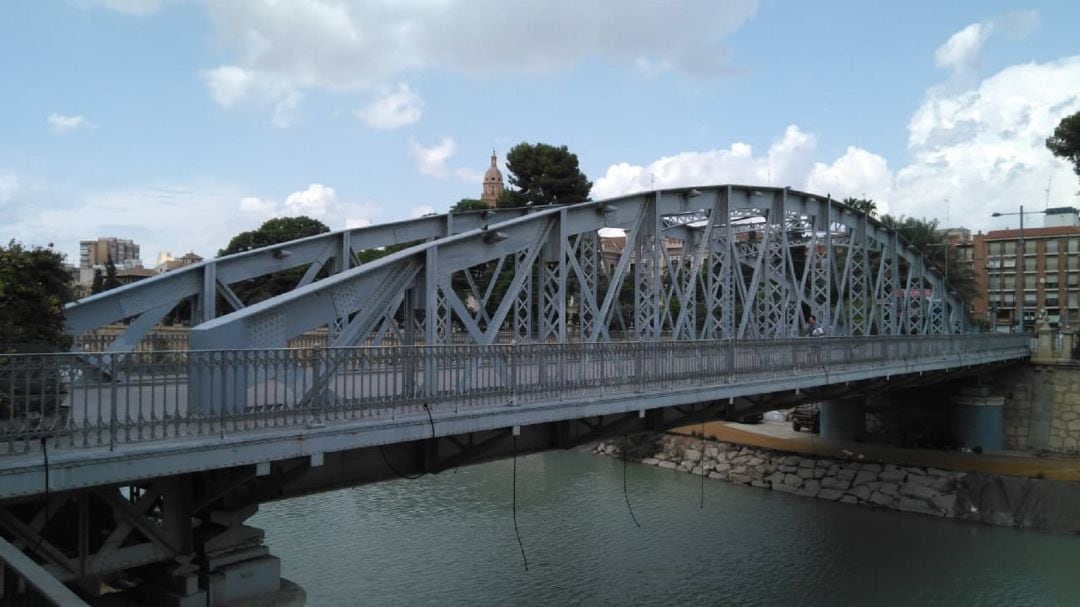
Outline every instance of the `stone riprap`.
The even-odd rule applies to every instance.
[[[643,434],[630,438],[629,458],[643,464],[771,490],[832,501],[885,508],[933,516],[1061,533],[1080,534],[1080,483],[1031,479],[851,460],[842,460],[802,455],[672,434]],[[622,440],[598,444],[595,452],[620,457]],[[635,457],[644,450],[653,454],[645,458]]]

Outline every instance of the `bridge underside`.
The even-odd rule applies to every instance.
[[[801,404],[945,382],[992,371],[998,363],[938,369],[929,368],[887,377],[868,372],[839,373],[827,383],[806,381],[801,385],[775,381],[748,388],[694,391],[670,395],[666,401],[629,395],[564,403],[558,407],[524,406],[485,412],[454,413],[434,406],[378,424],[346,424],[333,427],[311,427],[288,436],[254,435],[143,453],[127,453],[122,471],[108,452],[83,453],[81,458],[61,451],[50,462],[51,487],[85,486],[81,489],[54,491],[45,498],[32,492],[0,503],[0,529],[12,542],[42,563],[55,577],[93,592],[104,581],[147,582],[154,592],[174,595],[231,570],[237,563],[256,562],[271,570],[276,564],[262,543],[262,532],[245,525],[259,503],[425,473],[434,473],[489,460],[553,449],[562,449],[612,436],[691,425]],[[26,462],[21,472],[7,466],[5,487],[35,484],[46,471],[38,462]]]

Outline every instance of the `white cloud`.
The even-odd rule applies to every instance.
[[[52,113],[46,118],[54,133],[63,135],[64,134],[86,128],[93,128],[95,125],[87,120],[84,116],[80,115],[69,116],[56,113]]]
[[[651,179],[657,188],[726,183],[765,184],[770,171],[775,185],[786,185],[839,199],[850,196],[874,198],[882,212],[931,218],[976,230],[1007,226],[1004,220],[991,220],[990,213],[995,210],[1009,211],[1024,203],[1037,208],[1045,199],[1046,182],[1053,177],[1050,205],[1074,205],[1075,177],[1066,161],[1055,158],[1045,147],[1045,141],[1062,118],[1080,110],[1080,93],[1074,85],[1080,81],[1080,55],[1047,63],[1016,65],[996,73],[973,88],[952,93],[935,86],[909,122],[908,164],[894,171],[882,156],[852,145],[834,161],[814,161],[817,146],[814,137],[791,125],[765,155],[755,155],[749,145],[737,142],[728,148],[701,152],[686,152],[654,161],[646,166],[623,163],[611,165],[593,187],[593,198],[603,198],[649,189]]]
[[[256,197],[243,197],[240,201],[240,210],[246,213],[262,215],[270,217],[274,215],[277,206],[272,201],[266,200]]]
[[[290,91],[280,98],[275,105],[274,114],[271,122],[280,129],[288,128],[294,122],[295,116],[295,110],[302,96],[300,92]]]
[[[449,171],[446,165],[448,160],[456,154],[456,143],[452,137],[443,137],[439,144],[431,146],[423,146],[414,139],[410,139],[409,144],[410,152],[417,164],[417,168],[421,173],[437,177],[444,177],[448,175]]]
[[[725,69],[724,39],[748,21],[757,11],[757,0],[687,0],[676,10],[651,0],[624,0],[615,11],[605,4],[559,0],[546,3],[506,2],[502,0],[457,0],[386,2],[363,0],[310,0],[302,2],[236,2],[232,0],[209,0],[207,6],[219,42],[233,56],[227,64],[202,73],[212,96],[224,106],[237,95],[222,92],[222,74],[238,81],[273,83],[243,90],[270,96],[275,104],[288,92],[316,88],[338,91],[371,89],[419,71],[440,68],[462,73],[522,72],[543,73],[569,68],[587,60],[599,60],[651,73],[664,70],[713,75]],[[401,110],[389,112],[389,124],[407,124],[420,119],[418,99],[407,99]],[[376,111],[367,119],[382,124]]]
[[[370,225],[381,212],[381,207],[377,204],[369,202],[351,202],[340,199],[334,188],[314,182],[305,189],[291,193],[281,203],[271,199],[250,196],[241,198],[238,207],[242,213],[262,220],[277,217],[304,215],[321,220],[333,229]],[[345,217],[345,225],[335,225],[334,218]]]
[[[333,188],[316,183],[311,185],[305,190],[292,193],[285,200],[285,208],[288,213],[300,215],[307,215],[318,217],[326,215],[328,208],[337,202],[337,196]]]
[[[460,180],[467,183],[472,183],[481,184],[483,180],[483,173],[467,168],[461,167],[463,168],[457,168],[454,172],[455,176]]]
[[[1027,37],[1038,27],[1040,18],[1036,11],[1018,11],[968,25],[955,33],[935,51],[935,64],[939,67],[951,70],[956,78],[963,80],[971,78],[979,66],[981,51],[992,35],[999,31],[1004,32],[1008,38],[1019,39]]]
[[[953,34],[935,53],[935,64],[940,67],[957,71],[965,71],[973,69],[977,64],[980,51],[992,32],[992,26],[988,24],[974,23]]]
[[[254,79],[250,73],[238,67],[232,66],[223,66],[201,72],[201,77],[210,91],[212,97],[221,107],[230,108],[246,97],[252,87]]]
[[[366,108],[356,110],[355,115],[370,127],[380,129],[393,129],[416,123],[421,119],[424,102],[407,84],[400,83],[394,88],[383,88],[379,90],[377,95]]]
[[[605,198],[642,190],[723,183],[788,184],[801,183],[811,166],[816,144],[814,136],[803,132],[795,125],[790,125],[783,136],[774,143],[766,156],[754,156],[751,146],[738,141],[726,149],[717,149],[701,152],[684,152],[673,156],[660,158],[647,166],[639,166],[622,163],[610,166],[605,175],[596,180],[592,192],[593,198]]]

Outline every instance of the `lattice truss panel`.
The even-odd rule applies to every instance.
[[[458,235],[422,242],[386,257],[310,283],[272,301],[276,305],[238,310],[194,331],[205,345],[235,346],[223,336],[264,347],[280,344],[312,326],[330,327],[334,345],[427,344],[598,341],[621,339],[679,339],[784,338],[802,334],[811,313],[834,335],[940,333],[966,327],[962,301],[947,296],[940,275],[888,228],[835,201],[784,189],[724,187],[649,193],[577,205],[531,210],[527,215]],[[300,305],[316,295],[330,306]]]

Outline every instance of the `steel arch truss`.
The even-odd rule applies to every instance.
[[[368,264],[348,269],[285,294],[204,322],[192,331],[193,347],[213,349],[285,346],[288,339],[310,329],[339,323],[335,346],[377,343],[386,335],[429,345],[480,344],[515,341],[608,341],[629,334],[639,339],[785,338],[800,334],[810,313],[816,315],[832,335],[913,334],[958,332],[968,327],[964,304],[916,252],[884,225],[833,200],[787,189],[722,186],[651,193],[540,210],[469,232],[426,241]],[[621,247],[602,248],[600,231],[618,228],[625,236]]]

